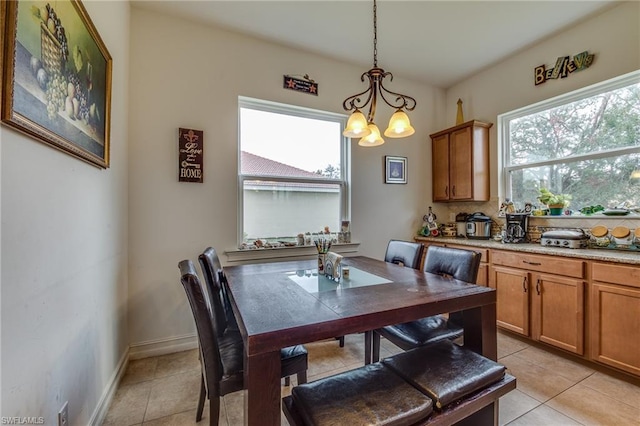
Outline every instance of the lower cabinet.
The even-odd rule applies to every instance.
[[[584,262],[580,260],[568,260],[558,262],[559,258],[523,253],[508,252],[493,250],[492,255],[492,265],[489,285],[497,291],[497,322],[500,327],[580,355],[584,354],[584,317],[585,297]]]
[[[529,314],[530,310],[529,303],[529,272],[517,269],[494,266],[492,269],[492,276],[490,282],[490,286],[496,290],[497,306],[497,325],[501,327],[525,336],[529,336]]]
[[[544,274],[533,275],[531,297],[532,301],[531,332],[531,337],[542,342],[579,354],[584,354],[584,328],[585,284],[583,280]]]
[[[587,359],[640,377],[640,266],[572,257],[556,256],[448,243],[421,240],[426,246],[435,245],[479,251],[482,257],[477,283],[490,286],[496,290],[497,305],[496,312],[498,327],[567,351]]]
[[[636,375],[640,375],[640,268],[634,267],[593,262],[592,267],[592,281],[590,299],[590,359],[612,366]]]

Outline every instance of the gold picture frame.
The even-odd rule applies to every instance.
[[[109,168],[111,88],[112,59],[82,3],[78,0],[58,0],[54,2],[42,1],[16,1],[6,2],[4,52],[1,119],[3,123],[32,137],[100,168]]]

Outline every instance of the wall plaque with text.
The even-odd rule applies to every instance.
[[[203,183],[203,131],[191,129],[179,128],[179,182],[194,182]]]

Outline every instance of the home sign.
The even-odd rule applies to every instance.
[[[573,56],[564,56],[558,57],[553,68],[547,69],[544,64],[534,68],[534,79],[536,87],[550,79],[566,78],[571,73],[580,71],[590,67],[594,59],[595,54],[589,54],[588,51],[584,51]]]
[[[179,128],[179,182],[192,182],[203,183],[203,131],[191,129]]]

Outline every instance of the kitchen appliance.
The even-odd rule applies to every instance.
[[[481,212],[476,212],[468,216],[466,224],[466,234],[467,238],[476,239],[490,239],[491,235],[491,218],[487,216]]]
[[[456,231],[457,237],[465,237],[467,236],[466,229],[466,224],[468,216],[468,214],[463,212],[457,214],[455,218],[456,222]]]
[[[577,249],[586,248],[589,237],[581,229],[577,229],[573,230],[552,230],[543,232],[540,245],[550,247],[557,247]]]
[[[506,213],[505,234],[502,241],[505,243],[526,243],[527,241],[528,213]]]

